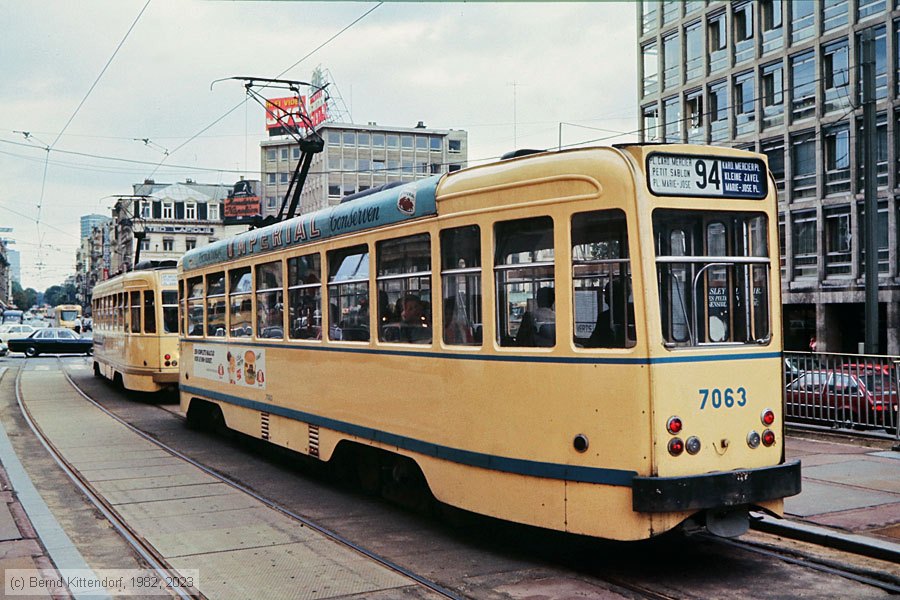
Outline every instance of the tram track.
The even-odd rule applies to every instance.
[[[341,546],[351,550],[431,591],[441,597],[456,600],[462,600],[463,597],[439,584],[402,566],[318,523],[279,504],[236,481],[197,461],[136,427],[105,407],[90,396],[72,379],[62,360],[58,359],[60,368],[66,379],[75,391],[93,406],[121,424],[137,435],[173,456],[187,463],[228,486],[251,497],[273,510],[332,540]],[[112,516],[110,520],[130,542],[133,537],[142,546],[137,550],[144,556],[142,549],[152,556],[159,556],[151,545],[145,544],[107,502],[86,484],[75,469],[66,463],[64,458],[58,457],[58,451],[52,449],[54,457],[61,465],[69,476],[86,494],[96,504],[95,499],[99,502],[98,507],[106,516],[108,512]],[[17,378],[17,398],[24,414],[26,410],[21,400]],[[183,420],[180,413],[166,410],[171,414]],[[39,434],[46,448],[49,443]],[[20,376],[24,369],[19,369]]]

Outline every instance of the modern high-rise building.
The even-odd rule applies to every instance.
[[[20,253],[16,250],[7,247],[7,257],[9,264],[11,281],[17,281],[21,286],[21,260]]]
[[[339,203],[342,197],[397,181],[412,181],[437,174],[456,171],[467,165],[467,131],[427,129],[423,123],[411,128],[384,127],[371,123],[366,125],[326,122],[316,129],[324,141],[324,151],[313,156],[308,178],[304,186],[299,205],[299,213],[307,213]],[[300,157],[300,147],[294,139],[285,135],[261,142],[262,188],[262,216],[277,214],[289,185],[293,171]]]
[[[787,349],[806,350],[814,337],[819,351],[857,352],[865,331],[865,244],[862,149],[863,132],[861,100],[861,39],[870,30],[875,38],[877,175],[880,353],[900,354],[900,201],[900,0],[843,0],[675,1],[642,0],[638,12],[639,117],[643,141],[683,142],[731,146],[765,153],[778,188],[784,332]]]
[[[98,227],[103,223],[111,219],[109,218],[111,217],[97,214],[93,214],[89,215],[85,215],[80,218],[80,237],[82,240],[91,236],[91,232],[94,227]]]

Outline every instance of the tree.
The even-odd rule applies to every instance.
[[[23,289],[18,281],[13,280],[12,285],[12,291],[13,303],[22,310],[27,310],[37,304],[38,296],[38,292],[32,288]]]

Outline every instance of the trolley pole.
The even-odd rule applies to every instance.
[[[865,350],[867,354],[878,354],[878,226],[877,183],[876,128],[875,101],[875,43],[873,30],[871,28],[862,33],[862,91],[864,142],[863,164],[865,176],[864,196],[865,216]]]

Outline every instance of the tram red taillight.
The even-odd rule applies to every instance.
[[[171,359],[171,355],[169,354],[165,354],[164,357],[165,360],[168,361]]]
[[[775,414],[771,409],[767,409],[762,412],[761,416],[761,420],[764,425],[769,426],[773,424],[775,420]]]
[[[676,435],[681,432],[683,428],[683,424],[681,419],[677,416],[673,416],[668,419],[666,427],[668,432],[673,435]]]
[[[680,438],[672,438],[668,444],[668,450],[672,456],[676,456],[681,455],[685,448],[684,443]]]
[[[776,438],[775,434],[772,430],[768,430],[768,429],[763,432],[762,437],[762,443],[767,447],[772,446],[775,442]]]

